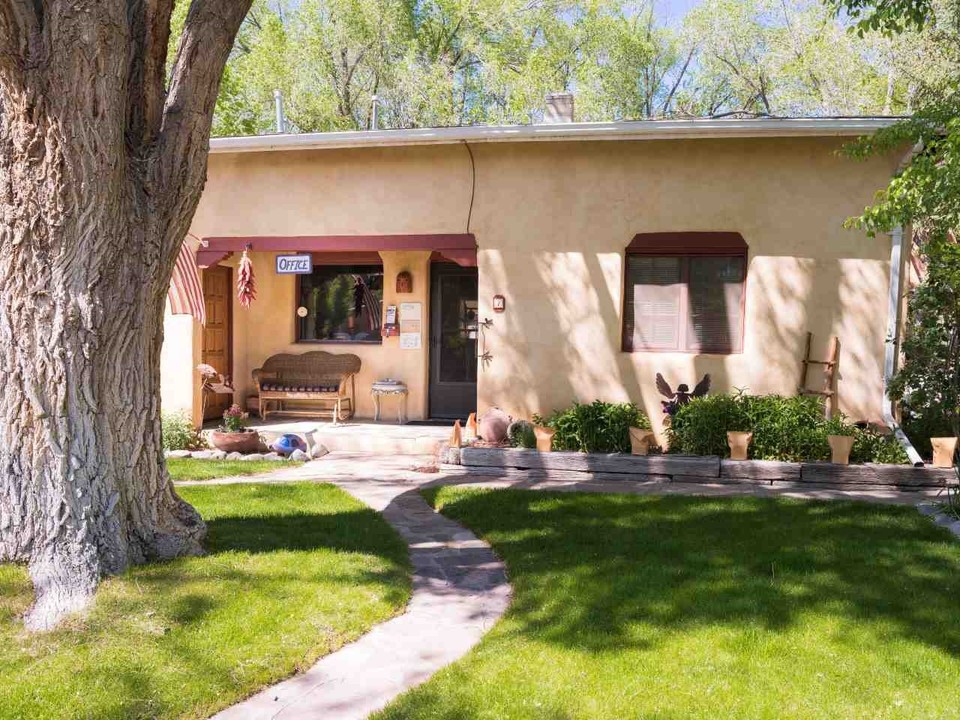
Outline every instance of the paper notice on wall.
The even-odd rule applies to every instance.
[[[400,349],[419,350],[422,346],[422,303],[401,303],[400,308]]]

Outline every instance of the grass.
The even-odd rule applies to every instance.
[[[303,464],[291,461],[239,461],[211,460],[188,458],[168,458],[166,461],[169,474],[174,481],[193,480],[201,481],[229,477],[246,476],[277,471],[298,466]]]
[[[209,526],[208,555],[134,568],[122,576],[104,580],[91,612],[51,634],[25,634],[17,619],[31,603],[31,587],[24,568],[0,564],[0,718],[204,718],[267,685],[310,666],[317,659],[365,633],[372,626],[403,610],[410,593],[407,553],[404,543],[378,514],[332,486],[311,484],[277,485],[237,485],[180,488],[181,495],[200,510]]]
[[[506,562],[515,593],[511,609],[473,651],[375,716],[380,720],[648,718],[956,718],[960,709],[960,545],[911,507],[752,498],[711,498],[570,494],[445,488],[427,495],[438,509],[484,536]]]

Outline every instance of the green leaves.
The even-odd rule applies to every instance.
[[[546,419],[535,414],[534,422],[554,429],[553,447],[557,450],[606,453],[631,451],[629,427],[650,428],[649,418],[633,403],[609,403],[597,400],[590,404],[575,403],[567,409],[556,411]]]

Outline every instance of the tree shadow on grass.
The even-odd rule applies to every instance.
[[[960,548],[945,532],[908,507],[873,506],[864,503],[800,501],[763,498],[630,497],[500,490],[455,494],[441,509],[488,540],[507,564],[516,593],[509,615],[518,631],[548,642],[592,652],[655,647],[675,633],[701,626],[778,630],[790,627],[806,612],[824,612],[847,623],[873,623],[873,630],[920,642],[960,657],[960,625],[953,620],[960,591]]]

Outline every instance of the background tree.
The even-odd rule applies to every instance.
[[[960,30],[960,6],[951,0],[940,2],[865,3],[851,1],[866,27],[901,33],[905,27],[922,25],[924,45],[932,49],[928,62],[907,62],[903,69],[913,88],[914,115],[851,146],[848,151],[854,158],[914,147],[912,158],[864,213],[851,223],[874,233],[888,231],[897,226],[913,226],[916,252],[924,267],[922,282],[911,292],[903,348],[904,364],[891,385],[891,396],[903,401],[904,427],[909,436],[924,447],[930,435],[960,435],[960,250],[955,239],[960,223]]]
[[[4,383],[0,406],[0,561],[28,562],[37,598],[26,619],[30,628],[46,628],[88,603],[101,577],[148,560],[198,552],[205,527],[197,513],[177,496],[164,469],[159,412],[159,365],[165,298],[174,262],[197,205],[205,179],[208,139],[222,72],[249,0],[197,0],[188,9],[169,80],[165,69],[174,0],[101,0],[97,2],[9,0],[0,4],[0,364]]]

